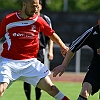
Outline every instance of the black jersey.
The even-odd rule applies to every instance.
[[[100,32],[99,25],[97,25],[89,29],[78,37],[79,38],[74,39],[76,40],[72,42],[69,46],[70,50],[73,52],[75,52],[85,45],[87,45],[91,48],[92,48],[94,54],[93,55],[93,60],[92,61],[96,60],[97,61],[100,63],[100,55],[98,54],[97,53],[97,49],[100,48]]]
[[[45,36],[41,31],[39,34],[39,50],[37,55],[37,59],[43,63],[44,63],[44,58],[43,49],[45,49],[47,45],[50,40],[51,39],[47,36]],[[50,26],[51,27],[52,27],[50,18],[47,16],[43,14],[40,14],[40,15]]]
[[[46,48],[47,45],[50,39],[47,35],[46,37],[42,32],[40,32],[39,37],[40,49],[42,49]],[[53,27],[51,25],[51,21],[49,17],[43,14],[40,14],[40,16],[51,26],[49,27]]]

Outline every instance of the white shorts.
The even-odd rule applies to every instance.
[[[21,80],[28,83],[34,85],[32,86],[36,86],[40,79],[46,77],[48,74],[49,76],[51,72],[50,71],[48,68],[49,67],[47,67],[35,58],[26,60],[13,60],[1,57],[0,58],[0,82],[7,82],[9,84],[16,80]]]

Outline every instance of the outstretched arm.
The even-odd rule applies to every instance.
[[[63,56],[65,56],[65,55],[67,52],[69,48],[65,45],[58,35],[55,33],[54,33],[50,36],[49,36],[52,41],[53,41],[60,46],[60,49]]]
[[[97,37],[98,39],[98,35],[100,28],[100,26],[98,25],[95,26],[90,28],[82,34],[75,39],[70,45],[69,48],[70,48],[67,53],[65,58],[64,59],[63,63],[55,68],[53,70],[53,76],[55,77],[59,74],[60,77],[64,72],[70,61],[74,55],[76,51],[77,51],[85,45],[89,45],[94,44],[94,37],[96,40],[96,36],[95,38],[93,34],[95,32],[97,32]],[[100,54],[100,50],[98,47],[97,52],[99,54]]]
[[[69,49],[61,65],[60,65],[56,67],[52,70],[53,72],[53,77],[55,77],[59,74],[60,77],[64,72],[70,61],[74,55],[76,53],[74,53]]]

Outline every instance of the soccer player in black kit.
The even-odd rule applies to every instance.
[[[57,75],[61,76],[64,72],[70,61],[74,55],[76,51],[77,51],[83,47],[84,45],[88,45],[93,51],[93,57],[88,68],[88,70],[82,84],[82,88],[78,98],[76,99],[79,100],[88,100],[89,96],[91,95],[89,94],[93,95],[97,92],[99,91],[100,87],[100,25],[95,25],[97,26],[92,27],[76,38],[69,46],[69,50],[66,55],[61,65],[58,66],[53,69],[53,76],[56,77]]]

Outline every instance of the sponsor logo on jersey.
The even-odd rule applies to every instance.
[[[34,38],[34,34],[31,34],[31,32],[27,32],[25,33],[14,33],[12,34],[14,38],[15,37],[21,37],[19,38],[23,39],[21,38],[26,39],[28,38],[29,39],[33,39]]]
[[[25,34],[17,33],[13,33],[13,36],[16,37],[16,36],[19,37],[17,36],[23,37],[24,35]]]

